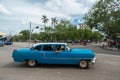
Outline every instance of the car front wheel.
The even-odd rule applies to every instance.
[[[85,69],[89,68],[89,61],[85,60],[81,60],[79,63],[79,67],[83,69]]]
[[[33,67],[37,66],[37,61],[33,60],[28,60],[27,63],[29,67]]]

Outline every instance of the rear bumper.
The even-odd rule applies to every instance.
[[[95,64],[97,59],[95,58],[94,57],[91,61],[92,64]]]

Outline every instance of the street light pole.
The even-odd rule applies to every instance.
[[[30,21],[30,25],[29,36],[29,44],[31,44],[31,23]]]
[[[30,25],[29,36],[29,42],[30,46],[31,44],[32,33],[34,29],[38,29],[40,27],[38,26],[37,26],[32,29],[31,28],[31,23],[30,21]]]
[[[32,33],[34,29],[38,29],[40,27],[38,26],[34,27],[31,31],[31,33]]]

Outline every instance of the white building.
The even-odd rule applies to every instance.
[[[6,33],[0,32],[0,36],[4,37],[8,36]]]
[[[77,29],[90,29],[90,28],[87,24],[83,23],[82,24],[78,24],[77,27]]]

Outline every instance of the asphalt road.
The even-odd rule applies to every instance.
[[[93,45],[85,46],[81,46],[75,45],[72,47],[85,47],[93,49],[96,52],[97,56],[97,61],[95,65],[90,66],[90,68],[88,69],[80,69],[76,66],[70,65],[39,65],[39,66],[35,68],[31,68],[27,67],[25,63],[18,63],[13,61],[12,56],[12,52],[14,49],[18,49],[22,47],[26,47],[29,46],[25,43],[15,43],[11,46],[8,46],[0,47],[0,80],[120,80],[120,51],[113,50],[109,50],[101,49],[100,47]]]

